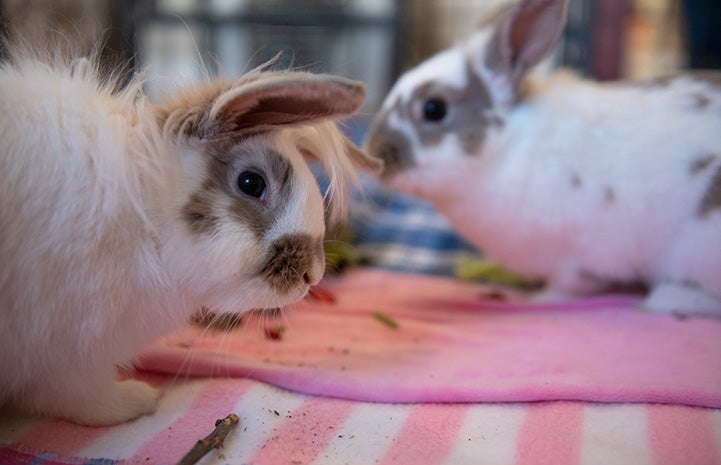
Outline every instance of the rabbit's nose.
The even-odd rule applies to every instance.
[[[317,285],[320,281],[324,273],[325,269],[325,257],[321,254],[319,258],[314,261],[314,265],[307,271],[303,275],[303,280],[305,284],[312,286]]]
[[[266,282],[279,294],[286,294],[305,285],[316,285],[322,277],[325,269],[325,261],[322,240],[303,233],[295,233],[281,236],[273,242],[268,251],[262,269],[262,274]]]
[[[410,141],[402,132],[392,129],[385,125],[385,121],[381,120],[376,122],[370,132],[366,145],[368,152],[373,156],[384,161],[384,169],[380,177],[388,177],[411,166],[415,163],[412,154]]]

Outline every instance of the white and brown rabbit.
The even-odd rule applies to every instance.
[[[0,387],[0,403],[11,409],[51,415],[94,426],[121,422],[153,411],[160,392],[137,380],[116,380],[116,366],[128,366],[141,347],[184,323],[203,305],[228,313],[283,306],[301,299],[324,273],[323,241],[325,228],[325,201],[305,159],[310,156],[321,161],[330,175],[335,216],[343,214],[342,194],[355,178],[353,162],[367,167],[380,166],[348,142],[333,121],[352,114],[362,103],[365,88],[359,83],[335,76],[257,69],[234,81],[219,80],[190,87],[160,105],[152,104],[141,91],[142,81],[138,78],[120,90],[114,81],[100,78],[93,60],[48,58],[20,50],[0,65]]]
[[[370,153],[385,160],[384,180],[390,185],[430,201],[447,217],[458,232],[497,261],[513,270],[547,280],[549,296],[577,295],[600,291],[612,283],[643,282],[651,288],[643,306],[656,311],[721,314],[721,74],[685,74],[643,83],[595,83],[561,71],[541,80],[528,72],[550,54],[561,34],[566,18],[567,0],[525,0],[504,10],[463,42],[432,57],[402,76],[390,92],[365,141]]]

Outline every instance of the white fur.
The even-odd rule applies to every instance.
[[[596,291],[603,282],[643,280],[653,287],[682,286],[685,293],[675,292],[673,302],[660,299],[654,292],[645,303],[651,309],[721,314],[721,208],[702,218],[697,214],[701,199],[710,183],[713,170],[691,175],[691,165],[702,156],[712,155],[721,161],[721,89],[689,77],[654,86],[593,83],[562,71],[544,80],[527,79],[527,92],[518,104],[512,104],[506,92],[510,87],[497,83],[501,76],[481,66],[489,32],[485,30],[464,43],[443,52],[401,77],[384,104],[387,126],[408,136],[415,165],[389,178],[388,182],[400,189],[433,202],[461,234],[497,261],[515,271],[546,279],[552,291],[566,295]],[[464,58],[473,55],[477,73],[485,79],[496,103],[504,110],[502,126],[489,126],[481,154],[465,154],[455,133],[447,133],[439,146],[425,147],[415,135],[413,126],[393,109],[406,103],[414,88],[430,81],[458,86],[458,78],[466,75]],[[698,108],[698,95],[709,97],[706,107]]]
[[[11,63],[0,64],[0,264],[0,405],[95,425],[121,422],[153,411],[160,392],[138,381],[116,381],[116,366],[129,366],[141,347],[184,323],[203,305],[225,312],[284,306],[304,296],[308,285],[281,296],[251,271],[257,268],[271,242],[282,234],[300,232],[321,238],[324,231],[324,201],[300,149],[317,153],[337,177],[332,188],[342,191],[353,178],[344,140],[332,122],[318,122],[316,126],[278,130],[245,140],[251,152],[262,153],[271,147],[288,158],[293,167],[293,198],[259,244],[244,224],[224,222],[214,236],[193,234],[182,217],[181,208],[204,179],[208,159],[196,143],[173,134],[159,123],[159,111],[143,96],[139,79],[118,93],[98,79],[92,61],[82,60],[67,64],[62,60],[53,64],[21,54]],[[315,283],[323,273],[323,254],[314,257]]]

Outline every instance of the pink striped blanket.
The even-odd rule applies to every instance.
[[[647,314],[634,309],[634,298],[606,297],[552,305],[486,300],[485,287],[452,280],[356,269],[342,279],[327,280],[323,285],[337,298],[335,303],[308,301],[298,304],[282,320],[250,319],[233,332],[212,332],[190,327],[159,341],[143,353],[141,377],[166,388],[157,413],[112,428],[88,428],[53,420],[6,416],[0,419],[0,464],[148,464],[172,464],[213,428],[214,421],[236,411],[241,423],[227,438],[224,448],[213,452],[201,463],[276,464],[529,464],[663,464],[694,465],[721,464],[721,321]]]

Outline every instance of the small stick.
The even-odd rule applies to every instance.
[[[232,413],[225,418],[217,420],[215,424],[215,428],[213,432],[201,440],[199,440],[187,454],[181,458],[177,465],[192,465],[197,462],[212,450],[222,447],[224,441],[229,432],[239,423],[239,418],[236,414]]]

